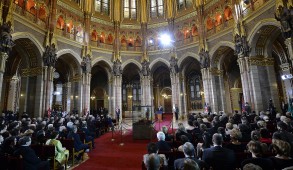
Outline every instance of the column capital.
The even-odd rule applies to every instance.
[[[75,75],[77,76],[73,76],[70,80],[70,82],[80,82],[82,79],[82,75]]]
[[[223,70],[220,70],[216,68],[211,68],[209,69],[211,74],[215,76],[219,76],[223,74]]]
[[[4,73],[5,72],[5,68],[7,57],[8,59],[8,54],[3,52],[1,52],[0,55],[0,72]]]
[[[290,71],[290,64],[288,63],[284,63],[280,65],[281,70],[284,71]]]

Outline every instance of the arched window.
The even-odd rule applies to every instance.
[[[151,0],[150,8],[151,8],[150,12],[150,16],[153,18],[163,16],[164,12],[163,4],[163,0]]]
[[[192,5],[192,0],[177,0],[177,9],[180,10],[190,8]]]
[[[124,0],[124,18],[135,19],[136,19],[137,15],[137,13],[136,9],[137,5],[136,0]]]
[[[200,76],[197,74],[194,73],[190,75],[189,78],[190,96],[191,100],[200,100],[201,98],[201,89]]]
[[[96,0],[95,3],[95,11],[96,11],[103,14],[109,15],[109,4],[110,6],[109,0]]]

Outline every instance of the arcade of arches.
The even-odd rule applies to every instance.
[[[122,108],[123,117],[130,116],[130,111],[136,106],[152,106],[154,110],[161,104],[166,112],[171,112],[174,105],[178,105],[182,119],[189,113],[204,111],[205,104],[209,104],[213,113],[223,111],[231,114],[234,110],[241,110],[241,103],[248,102],[256,112],[268,109],[270,98],[278,110],[293,97],[292,84],[292,65],[293,53],[292,42],[293,20],[292,11],[286,14],[285,9],[292,10],[292,1],[266,0],[242,1],[228,0],[224,1],[214,0],[166,0],[146,1],[136,0],[132,1],[100,0],[77,1],[71,0],[15,0],[11,1],[3,0],[1,4],[1,24],[0,87],[0,109],[24,112],[36,117],[45,115],[48,109],[57,109],[69,112],[75,110],[80,114],[103,107],[107,109],[112,116],[116,107]],[[160,35],[165,33],[169,34],[172,40],[171,45],[167,46],[162,43]],[[10,46],[5,44],[7,39],[13,41]],[[284,20],[283,15],[287,15],[291,20]],[[7,22],[12,31],[4,27]]]

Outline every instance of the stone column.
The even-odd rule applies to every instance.
[[[3,77],[5,70],[6,61],[8,57],[7,53],[5,53],[1,52],[0,55],[0,103],[3,103],[3,101],[1,101],[2,97],[2,88],[3,84],[4,80],[3,82]],[[4,105],[0,104],[0,110],[4,109],[1,107]]]
[[[78,75],[76,76],[74,76],[71,80],[71,110],[76,109],[79,115],[80,114],[82,113],[82,105],[83,93],[82,88],[83,90],[82,77],[83,76]]]
[[[141,81],[141,105],[144,106],[151,106],[152,102],[151,87],[150,82],[151,84],[150,76],[142,76]]]
[[[210,106],[212,101],[211,99],[210,96],[211,98],[210,87],[210,83],[211,81],[209,68],[203,68],[201,69],[203,82],[204,96],[205,99],[204,100],[206,104],[207,102]],[[212,110],[215,108],[211,108]]]
[[[228,110],[227,108],[227,105],[225,95],[225,93],[224,80],[222,72],[219,76],[219,89],[220,95],[221,107],[221,111],[224,111],[226,114]]]
[[[68,83],[63,84],[63,104],[64,112],[65,110],[68,114],[70,112],[71,106],[71,82],[66,82]]]
[[[291,65],[293,65],[293,52],[292,39],[291,38],[287,38],[285,41],[285,43],[288,49],[289,54],[289,58],[291,62]]]
[[[215,68],[210,68],[211,77],[210,86],[210,91],[211,99],[212,103],[210,105],[212,109],[214,112],[218,112],[222,110],[221,105],[222,107],[221,100],[221,93],[219,88],[220,86],[220,82],[219,77],[222,73],[222,71],[218,70]]]
[[[182,76],[181,83],[182,88],[181,86],[182,92],[180,93],[180,97],[181,95],[183,99],[182,107],[180,111],[180,112],[184,112],[182,113],[186,114],[188,113],[187,102],[187,97],[186,93],[187,95],[186,86],[186,80],[184,76]]]
[[[115,109],[116,107],[120,108],[121,111],[122,109],[122,96],[121,92],[122,86],[122,75],[117,75],[113,76],[113,104],[112,113],[115,113]],[[120,113],[120,119],[119,119],[121,122],[122,118],[122,113]]]
[[[253,99],[254,103],[252,103],[252,109],[254,109],[258,114],[258,112],[263,110],[264,106],[263,100],[262,93],[261,94],[262,89],[260,81],[261,81],[259,74],[258,66],[256,65],[257,63],[253,60],[250,59],[250,75],[251,79],[252,89],[250,89],[253,93]]]
[[[21,87],[20,94],[19,109],[19,113],[21,113],[26,112],[27,104],[27,94],[28,84],[29,78],[27,77],[21,77]],[[43,94],[42,95],[43,97]]]
[[[278,88],[277,83],[275,70],[274,66],[274,62],[273,58],[271,58],[272,60],[266,64],[265,68],[267,72],[268,79],[268,83],[267,83],[269,87],[270,93],[270,99],[272,99],[273,103],[276,108],[276,110],[281,111],[279,96]],[[268,109],[269,105],[270,104],[266,103],[267,104],[266,106]],[[269,101],[268,99],[267,102]],[[266,109],[265,107],[264,109]]]
[[[83,91],[83,111],[85,111],[85,112],[89,110],[90,108],[90,88],[91,74],[89,73],[83,73],[82,77]]]
[[[43,110],[44,108],[43,114],[50,108],[52,111],[53,92],[54,91],[53,84],[53,74],[55,70],[56,69],[51,66],[45,66],[44,69],[44,82],[44,105]]]
[[[172,113],[173,111],[173,107],[176,103],[178,106],[178,108],[182,108],[181,106],[182,103],[180,99],[180,77],[179,73],[171,73],[171,77],[170,75],[171,81],[172,97]],[[175,118],[175,114],[173,117]],[[180,117],[182,115],[179,115],[179,116]],[[179,113],[181,114],[183,113]]]
[[[7,107],[7,111],[8,110],[15,112],[16,110],[16,106],[17,100],[16,102],[17,98],[16,99],[17,95],[17,91],[19,78],[18,77],[14,75],[11,79],[9,85],[10,83],[9,87]]]
[[[43,93],[43,83],[44,83],[43,81],[42,68],[39,73],[40,74],[36,76],[36,82],[35,101],[34,116],[37,117],[44,117],[43,106],[43,96],[44,98]]]
[[[249,85],[250,81],[249,77],[249,73],[247,69],[247,63],[248,65],[246,58],[244,57],[239,57],[237,61],[239,65],[240,71],[241,80],[243,93],[244,101],[245,102],[249,102],[247,103],[252,104],[251,97],[250,93],[251,89]]]
[[[115,116],[113,110],[115,110],[115,107],[113,107],[113,84],[112,84],[113,82],[111,76],[108,81],[108,100],[107,98],[108,102],[108,110],[111,117],[114,118],[113,116]],[[122,115],[122,111],[123,111],[121,106],[121,113]]]

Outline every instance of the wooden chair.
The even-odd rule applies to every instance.
[[[6,161],[7,159],[8,170],[22,170],[24,169],[23,165],[23,161],[22,157],[16,157],[8,155],[7,156]]]
[[[31,145],[30,147],[34,150],[36,154],[39,158],[44,159],[43,154],[43,147],[42,149],[43,145],[35,144],[37,145]]]
[[[56,165],[57,167],[55,156],[56,155],[55,152],[55,146],[53,145],[44,145],[43,148],[43,155],[44,159],[48,160],[49,158],[51,166],[54,170],[55,169],[57,168]]]
[[[92,141],[86,142],[86,134],[83,132],[78,132],[78,133],[80,137],[81,141],[83,141],[83,143],[89,145],[90,150],[92,150],[92,145],[93,147]]]
[[[75,156],[79,156],[77,155],[85,153],[84,152],[84,150],[76,151],[74,147],[74,140],[70,139],[63,139],[61,140],[60,140],[62,144],[65,148],[69,150],[69,154],[71,158],[72,156],[72,165],[74,165],[74,162]],[[82,158],[83,160],[83,155]]]

